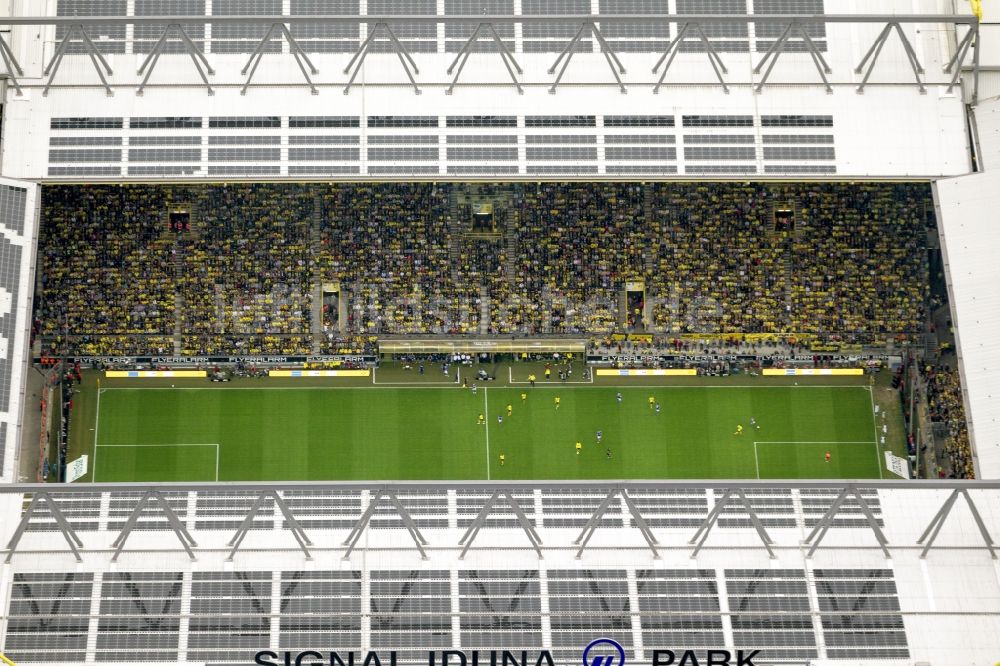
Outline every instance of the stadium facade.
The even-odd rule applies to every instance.
[[[0,480],[0,541],[8,546],[0,574],[0,646],[18,663],[252,664],[256,652],[398,652],[400,663],[427,663],[427,651],[466,650],[551,651],[558,664],[578,664],[590,640],[610,637],[625,647],[627,663],[653,663],[655,650],[694,651],[707,664],[709,650],[761,649],[760,664],[985,666],[1000,660],[1000,575],[991,535],[1000,535],[1000,490],[991,482],[768,484],[689,483],[442,485],[383,484],[51,488],[17,483],[29,350],[40,184],[157,181],[738,179],[933,180],[978,479],[1000,479],[996,394],[996,267],[992,223],[1000,177],[1000,38],[996,3],[984,3],[981,22],[964,2],[913,0],[872,3],[830,0],[647,3],[604,0],[540,2],[217,0],[103,0],[91,2],[11,0],[2,7],[11,25],[0,46],[6,65],[0,179]]]

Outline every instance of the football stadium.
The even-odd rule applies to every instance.
[[[10,0],[0,4],[0,664],[30,665],[122,664],[204,666],[997,666],[1000,658],[1000,349],[996,211],[1000,203],[1000,5],[979,0],[129,0]]]

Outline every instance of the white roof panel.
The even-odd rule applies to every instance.
[[[1000,325],[1000,263],[996,260],[1000,252],[1000,235],[997,231],[997,192],[1000,188],[1000,170],[938,181],[935,186],[943,254],[951,304],[967,419],[980,478],[1000,479],[1000,341],[997,336]]]
[[[268,502],[231,562],[229,543],[253,496],[268,485],[163,488],[196,545],[190,560],[158,511],[148,510],[115,563],[110,548],[140,495],[76,486],[53,494],[83,543],[77,564],[47,510],[33,518],[9,564],[0,566],[0,622],[6,654],[19,664],[118,661],[194,664],[250,663],[258,650],[399,650],[399,664],[427,664],[427,650],[464,649],[550,650],[558,666],[579,664],[582,649],[594,638],[609,637],[621,642],[630,663],[651,663],[653,650],[760,649],[756,664],[993,666],[999,642],[1000,573],[965,502],[960,497],[924,560],[918,540],[952,489],[970,485],[938,482],[872,482],[881,489],[860,489],[887,540],[888,560],[852,499],[809,558],[807,540],[819,517],[802,506],[820,495],[828,507],[839,491],[837,484],[739,482],[750,498],[787,497],[792,527],[766,527],[775,556],[771,558],[737,504],[709,534],[703,549],[692,559],[694,527],[670,527],[670,517],[705,519],[726,482],[627,483],[623,486],[653,526],[657,557],[640,534],[621,495],[615,496],[603,522],[577,558],[581,529],[611,488],[610,484],[519,484],[511,490],[540,538],[541,559],[503,502],[462,557],[461,537],[496,485],[408,484],[398,492],[426,543],[422,560],[400,518],[389,507],[361,532],[357,547],[348,557],[344,539],[378,490],[396,486],[281,484],[279,492],[304,526],[311,558],[307,558],[284,525],[278,506]],[[991,534],[1000,534],[1000,485],[981,483],[969,492]],[[0,544],[12,536],[32,488],[0,493]],[[776,517],[760,513],[766,526]]]

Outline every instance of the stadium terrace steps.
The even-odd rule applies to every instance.
[[[786,285],[790,286],[785,289],[785,298],[786,308],[790,311],[794,306],[794,301],[792,291],[790,287],[794,282],[794,268],[792,260],[788,253],[785,253],[785,257],[783,262],[786,279]]]
[[[174,355],[181,355],[183,352],[183,339],[182,316],[181,314],[184,310],[184,296],[179,292],[175,292],[175,313],[174,330],[172,338]]]
[[[508,281],[513,281],[516,271],[517,241],[517,230],[520,220],[519,210],[511,211],[518,219],[514,220],[512,224],[506,225],[504,233],[504,238],[506,250],[505,263],[505,268]]]
[[[322,284],[316,280],[312,286],[311,324],[312,340],[312,353],[315,355],[320,354],[322,350],[323,334],[323,301]]]
[[[318,262],[311,262],[312,305],[310,310],[312,342],[311,350],[313,354],[321,354],[324,337],[323,328],[323,305],[322,276],[319,272]],[[310,244],[314,257],[322,249],[322,201],[320,197],[315,197],[313,201],[313,209],[310,221]]]
[[[646,220],[651,220],[655,219],[654,212],[655,214],[654,205],[654,196],[652,188],[645,188],[643,194],[643,209]]]
[[[927,230],[927,250],[940,250],[940,239],[936,227],[929,227]]]
[[[181,355],[183,352],[183,314],[185,310],[185,300],[182,290],[176,289],[174,295],[174,327],[172,339],[173,345],[173,355]],[[184,245],[176,242],[174,256],[175,285],[178,285],[183,280],[185,269],[185,262],[183,249]]]
[[[459,212],[459,205],[455,188],[449,192],[448,199],[449,230],[451,235],[449,246],[449,257],[453,266],[457,266],[461,256],[462,234],[468,231],[463,221]]]
[[[939,344],[938,338],[935,332],[932,331],[925,334],[924,339],[924,350],[925,358],[935,358],[938,356]]]
[[[645,188],[643,194],[643,213],[646,220],[651,222],[656,219],[654,203],[654,197],[652,192],[652,188]],[[647,275],[653,275],[656,270],[656,260],[654,254],[649,246],[643,247],[643,257],[645,270]]]

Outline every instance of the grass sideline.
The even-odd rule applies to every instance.
[[[480,386],[477,394],[447,381],[434,365],[425,374],[389,367],[378,370],[377,380],[241,380],[225,386],[198,380],[163,380],[102,380],[98,395],[95,374],[88,372],[74,413],[70,459],[89,452],[99,481],[212,481],[267,480],[581,479],[792,478],[876,478],[885,473],[872,404],[878,401],[890,431],[888,442],[898,455],[903,444],[898,396],[883,385],[823,378],[670,378],[654,381],[599,377],[593,384],[540,383],[532,388],[504,380],[523,380],[528,371],[516,364],[509,376],[505,366],[495,382]],[[663,409],[658,416],[647,404],[653,394]],[[749,427],[749,416],[757,418],[761,430]],[[744,435],[732,435],[737,423],[744,425]],[[476,424],[479,412],[488,418],[485,426]],[[584,444],[580,455],[575,454],[575,441]],[[604,431],[601,445],[596,442],[596,430]],[[553,404],[556,394],[562,399],[558,411]]]

